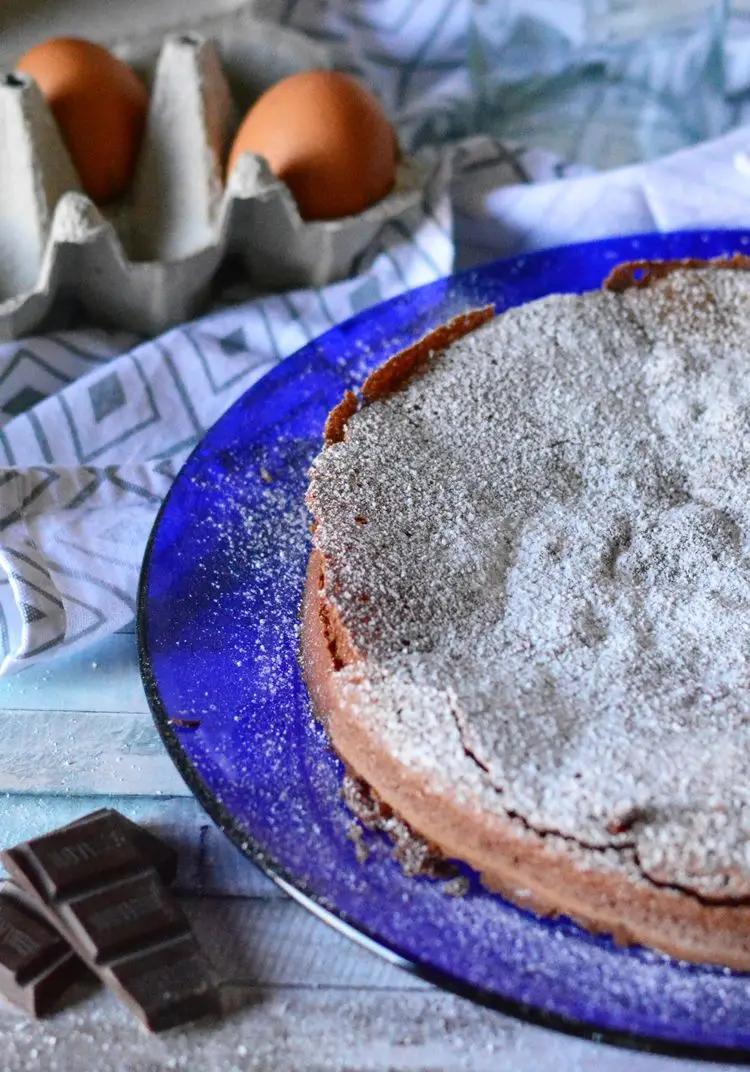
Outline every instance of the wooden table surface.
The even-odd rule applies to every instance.
[[[161,744],[148,711],[137,668],[135,637],[131,631],[117,634],[91,652],[0,681],[0,841],[4,846],[40,833],[106,803],[163,832],[182,849],[177,888],[220,978],[226,1013],[221,1020],[149,1037],[107,992],[90,996],[45,1021],[31,1022],[10,1011],[0,1011],[0,1072],[33,1072],[37,1069],[71,1072],[160,1072],[175,1068],[203,1072],[325,1070],[523,1072],[680,1072],[707,1067],[697,1062],[637,1054],[565,1036],[525,1024],[436,989],[342,937],[285,896],[228,842],[189,794]]]

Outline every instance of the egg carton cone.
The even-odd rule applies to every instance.
[[[150,106],[136,170],[127,195],[120,203],[99,208],[85,194],[51,112],[32,79],[18,72],[0,76],[0,338],[14,338],[62,320],[74,301],[91,321],[153,334],[195,315],[207,301],[214,276],[227,256],[239,263],[257,290],[324,285],[356,270],[368,246],[386,224],[410,212],[421,200],[425,179],[424,167],[411,158],[400,161],[393,192],[361,214],[331,221],[304,221],[287,186],[273,176],[263,158],[245,153],[225,184],[224,161],[239,118],[242,86],[252,85],[252,97],[291,71],[330,66],[328,54],[296,33],[255,20],[244,50],[234,41],[229,49],[230,67],[215,43],[191,32],[166,36],[154,64],[128,56],[150,81]],[[240,87],[240,100],[235,100],[229,84]]]

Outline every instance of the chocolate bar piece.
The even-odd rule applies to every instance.
[[[144,1023],[153,1031],[159,1031],[212,1014],[219,1013],[218,993],[207,975],[206,962],[192,934],[176,941],[151,948],[141,955],[120,960],[112,964],[107,973],[107,983]]]
[[[113,823],[118,824],[125,835],[130,837],[136,848],[157,871],[165,884],[170,885],[176,877],[178,864],[178,854],[173,848],[148,830],[129,819],[114,809],[103,808],[82,817],[67,825],[64,829],[90,823],[103,817],[110,817]]]
[[[44,1016],[54,1007],[67,989],[88,974],[84,964],[58,932],[38,914],[19,890],[11,882],[1,882],[0,887],[0,995],[9,1003],[35,1017]]]
[[[118,813],[104,810],[66,827],[2,852],[0,858],[21,888],[39,897],[46,915],[89,967],[154,1031],[219,1010],[218,996],[208,967],[181,908],[163,884],[156,869],[141,849],[148,844],[127,830]]]
[[[143,858],[131,839],[117,822],[108,816],[100,816],[88,822],[77,824],[34,839],[26,844],[8,851],[35,891],[45,902],[62,901],[81,893],[96,884],[115,881],[145,866]]]

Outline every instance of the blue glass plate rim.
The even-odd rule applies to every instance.
[[[511,996],[484,989],[449,972],[421,962],[324,903],[315,890],[273,858],[241,825],[204,781],[189,758],[173,726],[154,671],[148,639],[149,584],[153,550],[163,520],[170,509],[174,493],[183,472],[199,454],[207,436],[254,392],[262,390],[268,379],[302,361],[303,355],[320,340],[344,327],[353,327],[412,295],[427,292],[440,284],[459,284],[488,270],[535,262],[593,248],[630,243],[634,249],[641,245],[648,248],[655,243],[671,245],[663,256],[697,256],[704,244],[710,257],[750,246],[750,231],[717,229],[692,231],[643,233],[569,244],[493,261],[410,291],[366,309],[307,344],[275,366],[231,406],[193,449],[157,513],[144,554],[137,595],[137,635],[139,664],[146,697],[161,738],[177,770],[200,805],[240,852],[259,866],[281,889],[331,927],[414,975],[475,1002],[521,1019],[565,1034],[651,1053],[713,1061],[730,1061],[750,1065],[750,1050],[729,1045],[690,1042],[601,1026],[595,1022],[562,1015]],[[679,254],[683,242],[689,247]]]

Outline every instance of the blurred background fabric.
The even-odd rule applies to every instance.
[[[429,176],[421,203],[407,219],[386,224],[348,280],[323,288],[260,296],[240,280],[223,280],[206,315],[151,341],[87,325],[0,345],[0,667],[3,674],[90,644],[133,619],[140,566],[151,525],[175,474],[190,450],[225,409],[270,367],[332,325],[381,300],[480,261],[572,241],[640,231],[747,225],[750,182],[750,42],[750,0],[728,4],[686,0],[647,5],[640,0],[539,0],[502,4],[485,0],[258,0],[252,12],[300,30],[329,48],[336,65],[373,86],[396,125],[402,146],[422,156]],[[113,34],[125,35],[122,10],[112,12]],[[0,11],[0,35],[14,15]]]

